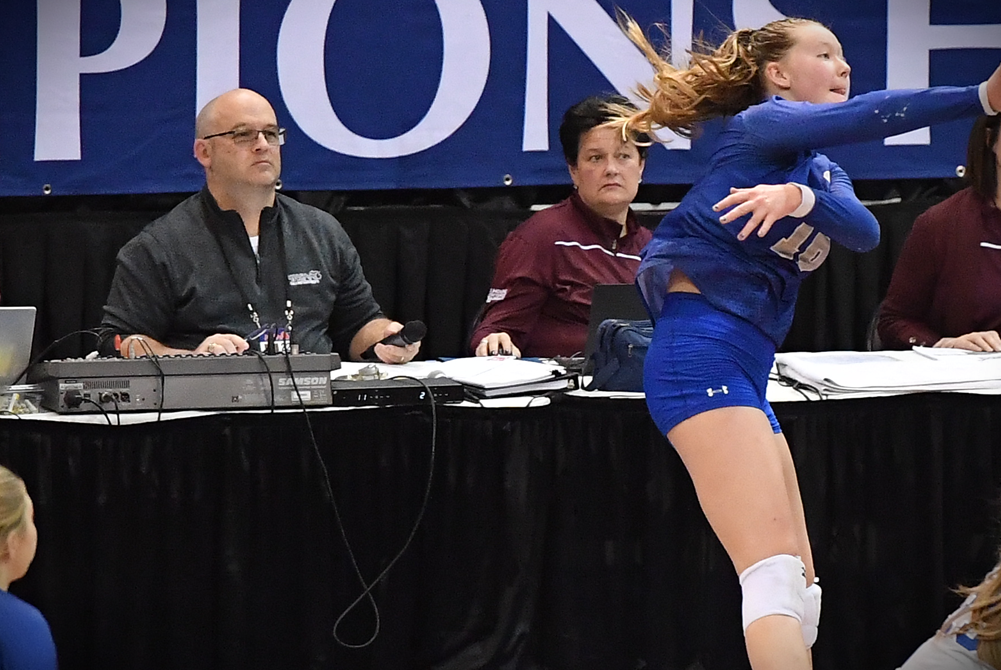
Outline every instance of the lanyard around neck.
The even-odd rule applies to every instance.
[[[284,314],[286,319],[286,329],[291,340],[294,312],[289,294],[288,283],[288,272],[286,251],[282,224],[280,214],[275,221],[276,231],[279,247],[280,262],[282,274],[282,285],[284,290],[285,306]],[[259,313],[244,289],[225,250],[221,237],[214,226],[209,226],[228,272],[244,303],[256,328],[261,329]],[[260,257],[261,243],[259,228],[259,237],[258,258]]]

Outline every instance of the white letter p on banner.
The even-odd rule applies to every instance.
[[[81,0],[37,0],[37,51],[35,160],[81,160],[80,113],[80,75],[87,73],[106,73],[130,67],[148,56],[160,41],[166,22],[166,0],[121,0],[121,22],[118,34],[110,46],[103,52],[85,57],[80,56]]]

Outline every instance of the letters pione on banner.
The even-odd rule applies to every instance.
[[[555,132],[564,109],[589,94],[616,91],[631,96],[637,83],[649,80],[652,68],[616,26],[616,5],[647,26],[662,24],[677,62],[700,36],[713,43],[732,27],[758,26],[784,15],[766,0],[61,0],[12,3],[0,25],[0,96],[5,151],[0,167],[0,195],[183,192],[197,190],[203,177],[191,154],[195,114],[213,96],[239,85],[257,90],[272,102],[288,135],[283,185],[296,190],[490,187],[567,183],[568,177]],[[876,89],[975,84],[986,78],[1001,59],[1001,4],[992,0],[958,3],[934,0],[871,0],[792,0],[776,4],[786,13],[822,20],[841,37],[852,70],[852,94]],[[963,161],[968,124],[958,122],[829,152],[856,179],[953,177]],[[666,144],[652,151],[644,177],[650,183],[687,184],[697,179],[712,147],[716,127],[711,124],[692,142],[664,132]]]

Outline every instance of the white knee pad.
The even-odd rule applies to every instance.
[[[803,625],[806,608],[804,596],[806,588],[804,564],[797,556],[782,554],[766,558],[749,567],[740,574],[739,579],[742,589],[742,612],[743,626],[745,633],[749,625],[758,619],[772,615],[782,615],[792,617]]]
[[[817,638],[821,609],[821,603],[822,589],[816,579],[815,583],[806,588],[804,594],[804,616],[802,622],[802,630],[804,639],[807,649],[811,649]]]

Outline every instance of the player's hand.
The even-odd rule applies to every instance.
[[[957,337],[952,338],[948,337],[941,339],[933,345],[936,348],[951,348],[962,349],[970,351],[987,352],[994,352],[1001,351],[1001,337],[996,330],[988,330],[990,331],[973,332]]]
[[[517,358],[521,358],[521,352],[514,344],[509,335],[503,332],[492,333],[481,339],[475,351],[475,356],[482,356],[511,355]]]
[[[771,184],[762,184],[749,188],[730,188],[730,194],[712,206],[714,212],[726,211],[718,220],[723,224],[728,224],[750,213],[751,217],[736,236],[740,240],[744,240],[756,229],[759,237],[764,237],[776,221],[787,216],[796,210],[802,202],[802,193],[797,186],[788,183],[775,185]]]

